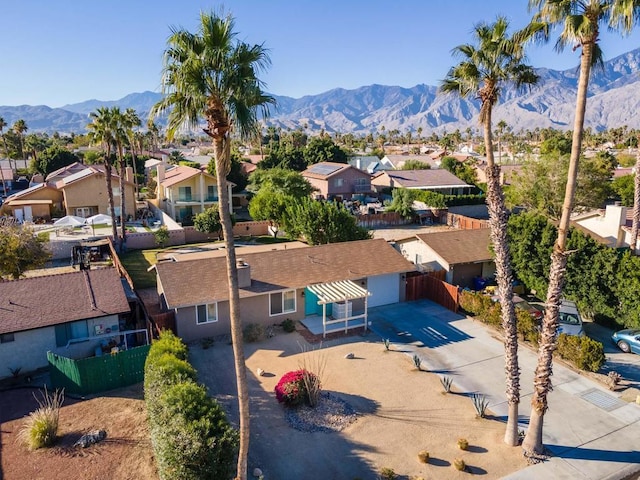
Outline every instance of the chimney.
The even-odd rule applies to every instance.
[[[242,288],[251,287],[251,279],[250,266],[241,258],[237,258],[236,263],[238,274],[238,287]]]
[[[125,180],[132,183],[134,182],[133,167],[129,166],[127,166],[125,170]]]
[[[161,163],[157,165],[157,176],[156,181],[158,185],[164,181],[165,175],[165,165]]]

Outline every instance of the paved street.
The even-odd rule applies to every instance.
[[[511,480],[548,478],[559,479],[623,479],[640,470],[640,405],[625,402],[619,398],[620,394],[608,390],[600,384],[556,363],[553,376],[554,390],[549,396],[549,410],[545,416],[544,443],[553,455],[548,461],[522,470],[506,477]],[[369,313],[373,331],[383,338],[390,338],[394,349],[401,349],[409,355],[419,355],[425,368],[453,378],[455,388],[460,392],[484,394],[489,401],[489,409],[498,417],[506,419],[508,406],[505,400],[503,346],[493,331],[478,321],[450,312],[432,302],[424,300],[373,308]],[[533,383],[533,374],[537,360],[535,351],[521,347],[519,356],[521,371],[521,398],[519,422],[523,430],[527,427]],[[629,365],[629,369],[637,369],[638,365]]]

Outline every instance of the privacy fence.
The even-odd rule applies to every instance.
[[[54,388],[64,388],[67,393],[86,395],[131,385],[143,381],[145,361],[151,345],[146,345],[117,353],[77,360],[61,356],[51,352],[47,353],[50,369],[51,382]]]

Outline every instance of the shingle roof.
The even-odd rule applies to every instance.
[[[485,229],[465,230],[455,230],[422,234],[416,236],[431,248],[450,265],[489,261],[493,260],[493,256],[489,249],[491,243],[490,234],[490,229],[484,228]]]
[[[469,185],[445,169],[428,169],[424,170],[414,170],[392,171],[387,171],[383,173],[393,180],[393,187],[415,188],[432,188],[469,187]]]
[[[248,297],[285,289],[302,288],[310,284],[346,280],[352,280],[377,275],[415,271],[415,266],[409,262],[383,239],[373,239],[360,241],[337,243],[290,250],[280,250],[241,255],[250,268],[252,281],[249,287],[240,289],[240,297]],[[159,284],[164,292],[167,305],[171,308],[224,300],[228,300],[228,289],[226,277],[226,259],[222,257],[199,260],[157,263],[156,268]]]
[[[130,310],[120,277],[114,268],[107,268],[0,282],[0,334],[22,331],[74,321],[124,313]]]

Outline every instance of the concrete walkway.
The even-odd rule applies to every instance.
[[[548,461],[526,468],[504,478],[511,480],[556,479],[591,480],[639,478],[632,474],[640,472],[640,405],[622,401],[617,394],[572,370],[556,363],[553,378],[554,389],[549,396],[549,409],[545,416],[543,442],[552,455]],[[426,300],[378,307],[369,311],[373,331],[383,338],[389,338],[396,348],[401,348],[409,355],[419,354],[424,368],[453,378],[454,388],[463,392],[484,394],[488,400],[491,412],[506,421],[508,406],[505,399],[504,349],[495,332],[478,321],[455,314],[432,302]],[[536,351],[521,346],[519,353],[521,380],[520,428],[526,431],[533,387],[533,375],[537,360]]]

